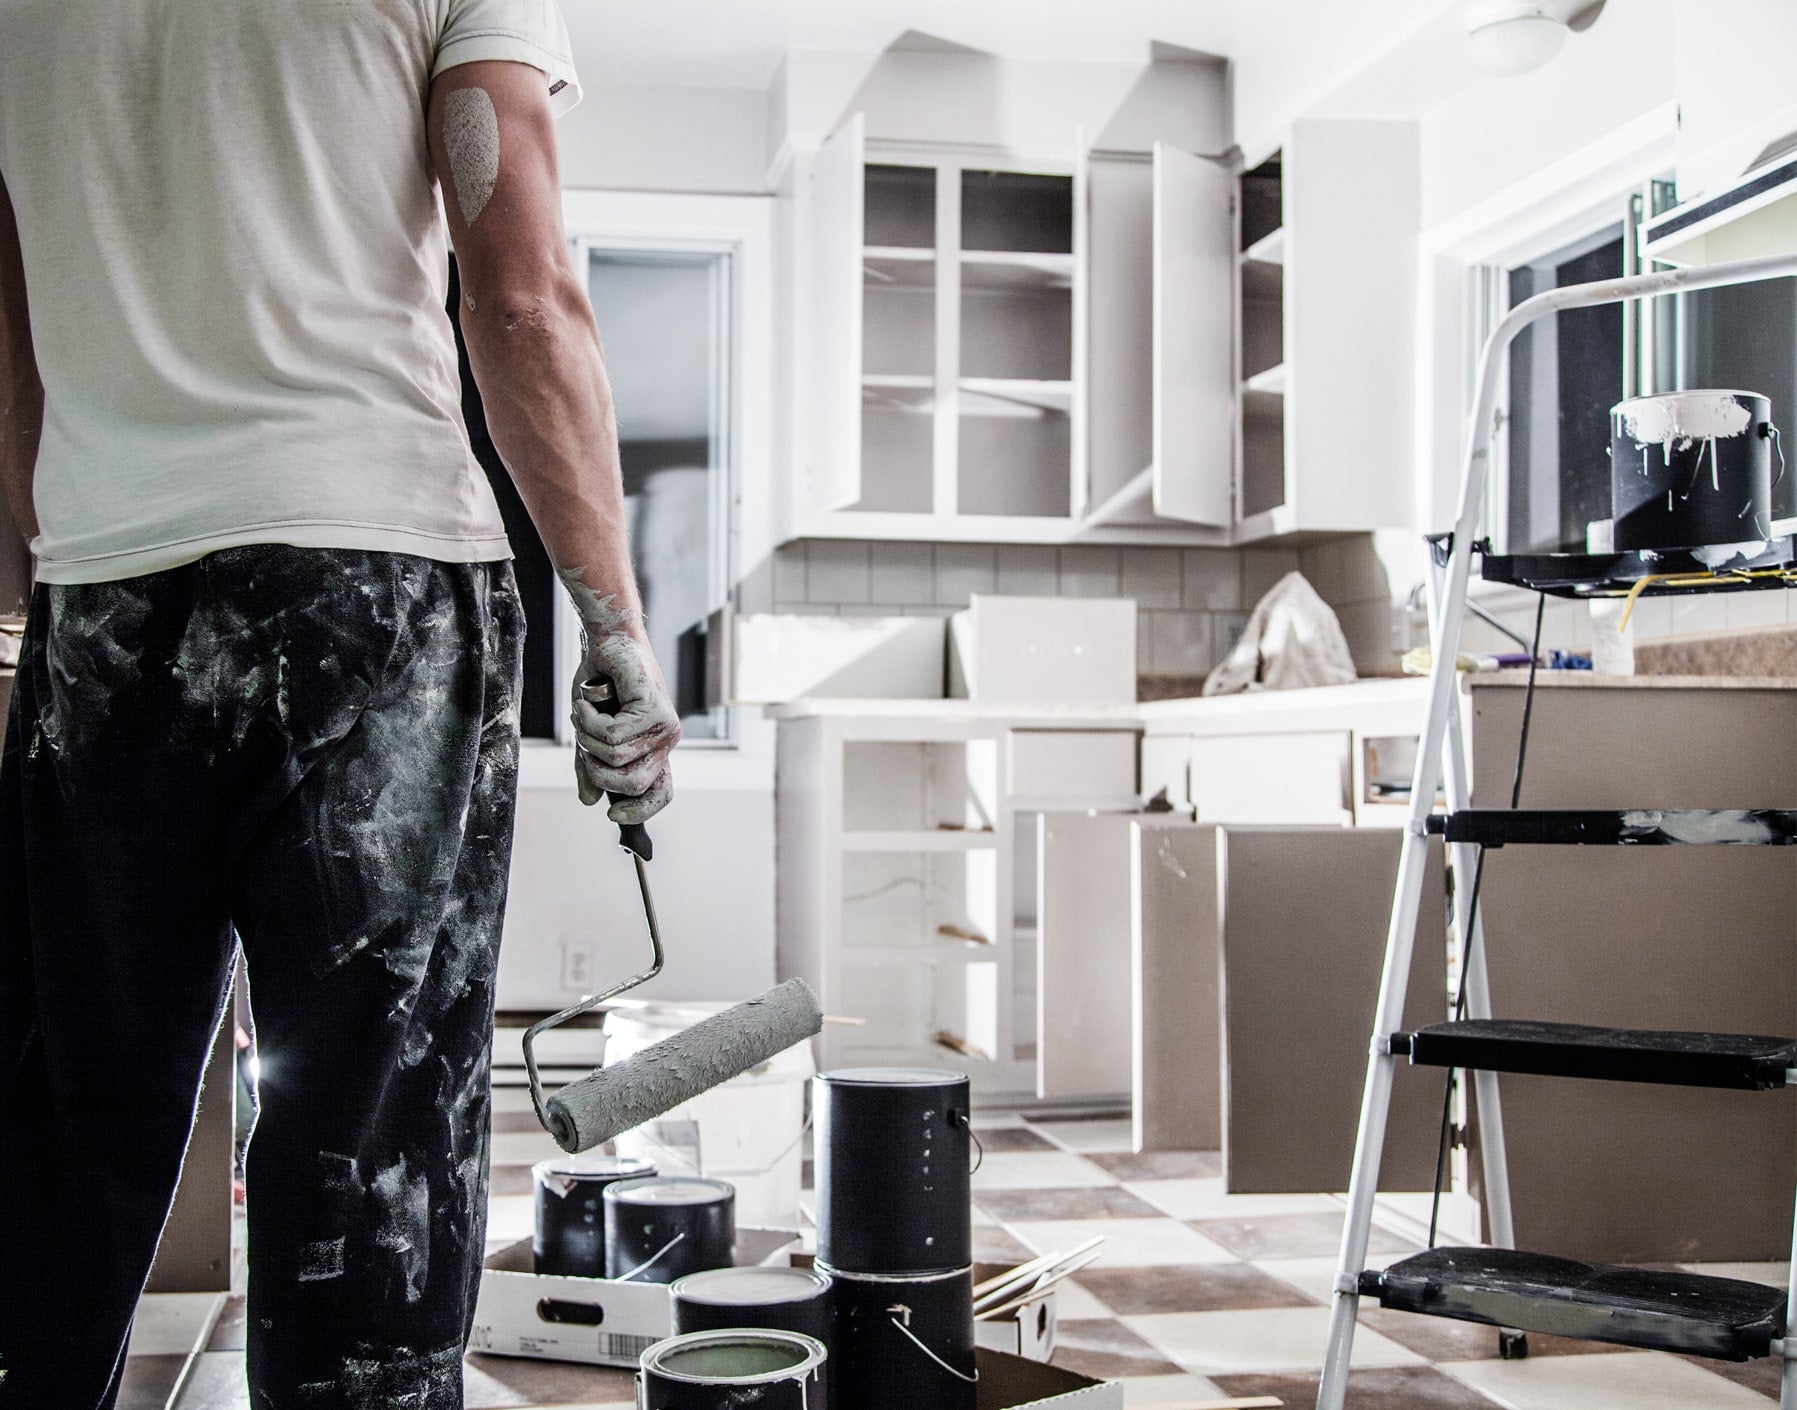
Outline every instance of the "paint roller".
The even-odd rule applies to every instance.
[[[602,1067],[545,1098],[534,1049],[540,1035],[602,1006],[659,975],[663,965],[663,948],[645,864],[654,855],[651,840],[642,824],[620,825],[620,843],[633,860],[652,950],[652,962],[646,970],[529,1027],[522,1044],[530,1090],[538,1120],[565,1152],[580,1153],[610,1140],[763,1063],[822,1030],[823,1016],[817,996],[802,979],[792,979],[746,1002],[705,1019],[615,1065]],[[599,676],[582,683],[581,697],[603,713],[616,714],[621,702],[611,682]]]

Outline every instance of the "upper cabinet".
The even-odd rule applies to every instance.
[[[811,165],[792,277],[804,287],[793,428],[800,473],[792,487],[789,536],[1020,542],[1144,542],[1220,544],[1313,530],[1342,531],[1404,525],[1411,515],[1409,401],[1416,209],[1414,129],[1393,123],[1303,123],[1280,155],[1245,175],[1236,163],[1155,142],[1150,152],[1071,149],[1066,165],[959,150],[869,143],[858,115],[822,146]]]
[[[1237,393],[1236,541],[1305,532],[1343,532],[1406,527],[1415,522],[1413,452],[1418,204],[1417,129],[1409,122],[1315,119],[1295,123],[1280,151],[1242,172],[1239,182],[1238,284],[1240,383]]]
[[[799,531],[875,537],[1065,538],[1073,528],[1084,475],[1083,429],[1075,388],[1075,310],[1084,276],[1076,248],[1079,203],[1074,172],[913,153],[868,155],[859,116],[825,144],[814,167],[812,189],[815,294],[812,300],[816,406],[801,394],[797,407],[812,425]]]

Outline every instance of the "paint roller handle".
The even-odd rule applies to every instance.
[[[581,698],[603,714],[614,716],[620,711],[622,702],[612,680],[599,674],[583,681],[580,687]],[[619,824],[621,845],[641,861],[653,860],[653,845],[645,825],[638,823]]]

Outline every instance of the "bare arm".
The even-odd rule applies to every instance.
[[[14,522],[28,543],[38,534],[32,489],[44,410],[44,393],[34,352],[22,257],[14,212],[4,182],[0,178],[0,486]]]
[[[623,708],[611,719],[574,696],[578,783],[583,801],[594,803],[602,790],[613,795],[612,817],[621,822],[643,821],[666,804],[670,790],[668,755],[679,736],[679,721],[648,643],[630,559],[613,408],[600,339],[584,289],[574,270],[562,225],[555,141],[544,75],[522,63],[480,62],[448,70],[432,86],[428,126],[431,151],[455,245],[463,295],[462,327],[493,440],[581,617],[586,647],[581,676],[604,674],[616,683]]]

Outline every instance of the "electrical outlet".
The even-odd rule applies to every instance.
[[[561,947],[562,957],[561,986],[563,990],[584,994],[591,991],[594,966],[593,944],[588,938],[563,939]]]

